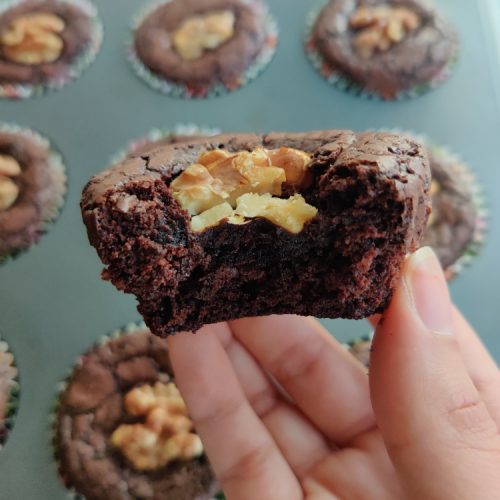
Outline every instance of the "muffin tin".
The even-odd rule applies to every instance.
[[[117,292],[111,285],[100,280],[101,263],[87,241],[79,210],[80,192],[90,176],[105,167],[115,151],[154,127],[171,129],[176,123],[206,124],[228,131],[302,130],[328,128],[389,128],[410,129],[424,134],[458,152],[474,170],[480,182],[486,186],[486,198],[490,201],[491,227],[487,244],[478,258],[451,286],[454,300],[478,329],[495,356],[500,360],[500,340],[497,334],[497,285],[500,280],[500,268],[495,250],[500,244],[500,207],[496,193],[500,184],[497,146],[500,135],[499,89],[500,53],[495,46],[494,27],[498,23],[487,0],[436,0],[443,13],[457,26],[462,42],[461,56],[454,74],[443,86],[417,99],[393,103],[370,101],[335,90],[313,71],[303,51],[305,20],[316,2],[299,0],[267,0],[279,25],[280,35],[276,56],[264,73],[246,87],[223,97],[200,100],[186,100],[167,97],[150,89],[132,71],[126,57],[125,45],[129,38],[129,27],[140,5],[134,0],[121,0],[119,9],[114,2],[95,0],[106,30],[103,47],[96,61],[82,77],[61,91],[25,101],[0,101],[1,120],[36,129],[48,136],[63,154],[67,168],[69,187],[67,201],[59,220],[37,246],[0,269],[0,333],[15,353],[22,383],[17,420],[4,449],[0,451],[0,498],[55,500],[66,498],[67,493],[58,478],[51,452],[50,414],[58,383],[65,375],[76,358],[104,334],[139,318],[133,299]],[[343,341],[361,336],[368,330],[365,322],[323,321],[331,332]]]

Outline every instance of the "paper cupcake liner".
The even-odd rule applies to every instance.
[[[343,345],[350,353],[368,369],[370,364],[367,364],[365,360],[360,356],[359,356],[355,349],[361,344],[368,344],[371,353],[371,345],[374,335],[373,331],[369,334],[355,339],[345,343]]]
[[[9,433],[13,428],[19,405],[20,395],[19,373],[15,361],[7,343],[0,336],[0,378],[2,378],[4,373],[6,374],[8,393],[5,415],[0,415],[0,452],[5,445]]]
[[[229,83],[216,83],[201,89],[191,87],[187,84],[171,81],[156,74],[143,64],[135,50],[134,43],[134,34],[136,30],[150,14],[159,7],[172,0],[157,0],[141,11],[133,21],[131,38],[127,45],[127,52],[129,60],[136,74],[147,84],[154,89],[162,93],[173,97],[189,99],[198,98],[209,98],[224,95],[243,87],[255,79],[269,64],[273,58],[276,51],[278,39],[278,27],[274,18],[265,4],[251,0],[242,0],[253,5],[262,9],[264,16],[263,29],[266,35],[262,49],[255,60],[240,76],[237,81]]]
[[[149,332],[149,329],[144,322],[132,322],[121,328],[114,330],[108,334],[102,336],[79,356],[69,370],[64,378],[56,387],[56,392],[51,411],[49,415],[50,437],[51,435],[50,447],[59,478],[67,491],[67,498],[74,500],[88,500],[84,496],[71,487],[69,479],[65,475],[61,466],[58,454],[57,435],[57,416],[59,409],[61,398],[65,391],[72,376],[77,369],[86,363],[88,354],[96,347],[104,345],[113,340],[126,336],[132,335],[143,332]],[[222,493],[218,493],[213,500],[220,500],[225,498]]]
[[[77,6],[88,15],[91,21],[91,29],[90,40],[86,47],[68,66],[67,72],[62,77],[51,79],[41,83],[31,84],[6,84],[0,85],[0,98],[19,99],[23,99],[40,96],[48,91],[59,90],[72,81],[77,79],[82,73],[95,59],[101,47],[103,38],[104,30],[103,25],[98,16],[98,12],[95,6],[88,0],[58,0],[62,2],[67,2]],[[8,9],[28,0],[5,0],[1,5],[0,10],[0,14]]]
[[[111,158],[110,163],[113,165],[122,161],[149,142],[162,140],[172,136],[211,136],[218,135],[221,131],[216,128],[194,125],[196,124],[178,124],[170,129],[166,128],[156,128],[151,130],[144,136],[131,140],[126,146],[115,153]]]
[[[51,225],[57,220],[64,205],[67,191],[67,182],[66,171],[61,154],[47,138],[31,129],[26,128],[13,124],[0,122],[0,133],[6,133],[19,135],[23,136],[40,147],[48,151],[48,167],[53,178],[53,182],[58,188],[51,197],[51,203],[47,205],[41,213],[40,221],[38,231],[38,238],[29,247],[17,249],[10,254],[0,258],[0,266],[28,250],[34,245],[38,243],[39,239],[46,233]]]
[[[456,262],[445,269],[445,275],[449,282],[463,272],[462,271],[472,263],[474,259],[480,252],[485,242],[487,236],[488,228],[489,213],[482,188],[466,163],[456,154],[443,146],[438,146],[428,143],[430,150],[435,157],[444,161],[449,162],[453,167],[455,179],[459,180],[463,185],[468,187],[475,208],[476,216],[474,233],[471,241],[460,258]]]
[[[413,138],[422,144],[432,153],[435,158],[449,165],[453,170],[455,180],[468,189],[475,209],[476,218],[473,237],[461,256],[452,264],[444,269],[446,279],[450,282],[459,275],[473,262],[474,258],[478,256],[486,240],[488,232],[489,212],[483,190],[472,170],[462,158],[455,152],[451,151],[448,147],[441,145],[436,145],[433,141],[423,134],[416,133],[412,131],[402,131],[398,129],[390,129],[384,131],[405,135]]]
[[[440,86],[449,79],[453,72],[459,59],[459,46],[458,42],[455,52],[446,65],[439,73],[426,83],[417,85],[409,89],[399,92],[395,98],[390,99],[385,97],[374,91],[366,89],[358,83],[352,80],[332,63],[325,58],[318,49],[314,37],[314,26],[324,7],[328,4],[330,0],[322,0],[310,13],[307,20],[304,42],[305,53],[315,70],[330,84],[336,88],[352,95],[369,99],[383,101],[398,101],[412,99],[420,96]]]

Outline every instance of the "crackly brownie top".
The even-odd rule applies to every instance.
[[[418,0],[331,0],[323,9],[314,28],[314,39],[321,53],[334,65],[347,72],[355,79],[390,96],[400,91],[432,80],[448,63],[456,51],[457,39],[455,32],[449,23],[442,19],[430,2]]]
[[[57,413],[56,452],[61,474],[66,484],[90,499],[159,499],[186,500],[208,498],[216,492],[216,484],[199,438],[194,432],[182,398],[176,388],[165,342],[153,336],[146,330],[110,340],[94,348],[85,355],[72,374],[62,395]]]
[[[91,21],[88,15],[79,7],[71,2],[59,0],[27,0],[0,13],[0,84],[17,83],[41,83],[45,81],[62,77],[67,73],[68,67],[73,61],[87,46],[91,37]]]
[[[93,177],[84,190],[82,200],[82,209],[88,210],[105,201],[112,191],[123,189],[129,181],[134,182],[163,179],[167,184],[171,181],[188,166],[196,162],[201,153],[212,150],[223,149],[230,152],[251,151],[261,147],[272,149],[283,147],[293,148],[309,153],[316,164],[325,161],[347,165],[377,165],[378,173],[386,177],[400,180],[400,189],[405,190],[405,178],[412,175],[426,176],[420,167],[425,161],[426,156],[421,146],[410,138],[395,134],[374,132],[358,133],[341,130],[330,130],[305,133],[272,133],[263,135],[247,134],[225,134],[166,146],[143,155],[129,158]]]
[[[447,157],[446,153],[440,154],[431,150],[429,156],[433,180],[431,188],[432,204],[432,212],[425,235],[425,244],[433,247],[445,269],[453,264],[462,256],[473,241],[476,229],[478,215],[471,188],[471,180],[466,168],[455,157]]]
[[[150,70],[166,79],[194,86],[222,82],[230,84],[251,65],[263,47],[265,35],[263,27],[264,21],[259,2],[250,2],[242,0],[172,0],[157,7],[142,23],[136,30],[134,43],[137,54],[142,61]]]
[[[63,171],[52,168],[49,157],[50,153],[48,149],[39,144],[32,138],[22,133],[0,132],[0,258],[11,253],[25,248],[36,241],[42,229],[42,225],[53,212],[55,207],[59,205],[65,190],[65,176]]]
[[[133,146],[127,156],[142,156],[147,154],[154,150],[162,147],[163,146],[174,144],[190,142],[204,139],[205,135],[189,135],[177,134],[169,134],[162,138],[157,140],[149,140],[141,141],[137,144]]]

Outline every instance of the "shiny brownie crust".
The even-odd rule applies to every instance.
[[[81,206],[90,241],[106,266],[103,276],[118,288],[137,297],[140,311],[153,333],[162,336],[184,330],[195,331],[205,324],[243,317],[288,313],[333,318],[361,318],[383,311],[387,306],[406,254],[419,247],[429,212],[430,169],[423,147],[413,140],[399,135],[330,130],[305,133],[238,134],[216,136],[202,140],[167,146],[140,157],[131,158],[94,177],[84,189]],[[299,234],[292,234],[264,219],[258,218],[245,225],[237,226],[224,223],[200,233],[190,231],[190,215],[177,204],[169,187],[170,181],[206,150],[221,148],[231,151],[252,150],[260,145],[270,149],[285,146],[297,148],[312,154],[310,167],[314,180],[311,187],[301,192],[307,202],[318,208],[318,213]]]

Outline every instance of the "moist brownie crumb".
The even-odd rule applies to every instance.
[[[106,266],[103,277],[113,282],[118,289],[136,295],[141,313],[154,334],[163,336],[183,330],[195,331],[205,324],[242,317],[288,313],[326,317],[362,318],[383,311],[387,306],[406,254],[419,247],[429,212],[430,171],[426,155],[422,147],[412,139],[389,133],[356,133],[348,131],[321,131],[308,133],[234,134],[163,147],[141,157],[130,158],[93,178],[84,190],[81,206],[90,241]],[[283,184],[281,199],[298,196],[317,212],[296,233],[285,229],[265,216],[223,219],[207,229],[197,232],[192,227],[195,217],[180,206],[170,185],[205,152],[219,150],[228,153],[255,152],[260,149],[272,151],[290,147],[310,157],[307,188]]]
[[[180,407],[185,408],[176,387],[165,341],[153,336],[146,330],[137,330],[133,333],[109,340],[86,353],[69,378],[61,395],[57,410],[55,435],[56,457],[64,484],[89,500],[110,499],[123,500],[144,499],[187,500],[212,498],[218,487],[207,459],[198,449],[191,459],[174,459],[166,461],[161,447],[165,447],[165,434],[172,418],[189,420],[179,414]],[[176,416],[165,413],[173,404],[176,409]],[[189,435],[201,444],[198,437],[190,431]]]

